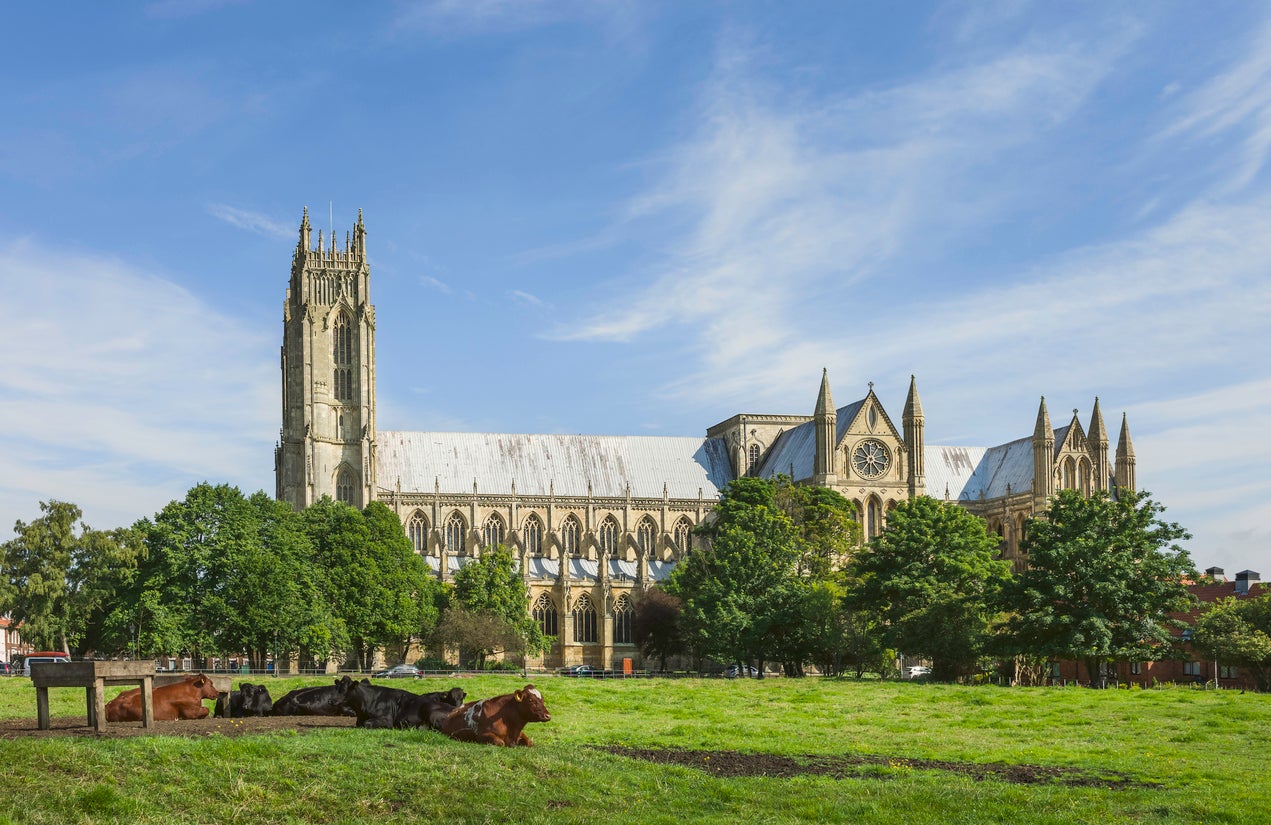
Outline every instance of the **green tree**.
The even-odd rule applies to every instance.
[[[889,513],[887,528],[856,556],[852,573],[860,584],[848,601],[850,608],[877,616],[883,627],[885,644],[907,655],[932,659],[934,678],[948,680],[970,672],[988,643],[990,623],[996,613],[1000,590],[1009,579],[1009,565],[997,558],[997,538],[989,535],[984,521],[960,507],[922,496],[902,503]]]
[[[1271,691],[1271,593],[1254,598],[1241,600],[1232,597],[1215,602],[1195,622],[1192,641],[1194,648],[1208,659],[1248,669],[1253,676],[1258,691]]]
[[[323,574],[327,597],[336,616],[342,620],[358,666],[362,670],[371,669],[375,651],[381,647],[400,651],[421,626],[421,595],[432,590],[422,559],[414,551],[396,515],[380,502],[373,502],[363,511],[325,497],[302,511],[301,519],[312,546],[313,560]]]
[[[16,521],[14,538],[0,546],[0,567],[4,572],[4,581],[0,588],[0,614],[5,612],[22,625],[23,638],[37,647],[60,649],[68,653],[84,653],[84,642],[97,643],[103,610],[133,575],[142,549],[136,534],[126,528],[100,532],[83,524],[81,510],[74,504],[53,500],[39,504],[44,515],[30,523]]]
[[[711,540],[708,547],[699,549],[677,564],[666,590],[682,600],[681,624],[693,647],[708,657],[740,664],[757,662],[762,673],[764,661],[782,657],[774,642],[787,619],[797,581],[795,572],[799,549],[797,531],[790,517],[777,505],[775,483],[760,478],[740,478],[730,483],[713,514],[713,519],[698,529]]]
[[[552,640],[543,635],[540,628],[529,615],[529,595],[523,578],[516,568],[510,551],[501,544],[485,548],[482,554],[455,572],[452,602],[441,620],[436,637],[440,643],[459,645],[462,655],[479,669],[484,667],[485,659],[502,652],[513,652],[522,656],[531,651],[536,652],[549,650]]]
[[[1121,490],[1117,499],[1102,491],[1088,498],[1070,489],[1057,494],[1042,517],[1030,520],[1023,547],[1029,558],[1029,569],[1018,575],[1007,595],[1009,642],[1019,654],[1083,661],[1093,682],[1106,661],[1149,661],[1167,657],[1174,644],[1170,629],[1182,625],[1169,614],[1187,610],[1192,600],[1183,582],[1197,577],[1188,553],[1175,543],[1190,536],[1180,525],[1159,520],[1164,509],[1145,493]]]

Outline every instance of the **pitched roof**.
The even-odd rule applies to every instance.
[[[756,475],[763,478],[771,478],[781,474],[790,475],[793,480],[798,481],[810,478],[813,474],[816,444],[816,421],[807,421],[781,433],[766,454]],[[862,399],[836,410],[836,443],[841,440],[867,399]]]
[[[962,447],[928,446],[924,448],[925,484],[928,496],[942,499],[947,485],[950,500],[973,501],[983,496],[990,499],[1005,496],[1008,484],[1013,494],[1031,491],[1033,478],[1032,437],[1027,437],[994,447]]]
[[[436,485],[448,493],[470,490],[475,481],[480,494],[506,494],[513,491],[525,495],[587,496],[588,492],[597,497],[622,497],[629,486],[632,497],[661,498],[664,487],[671,498],[717,497],[733,476],[723,440],[692,437],[455,433],[380,431],[376,443],[377,480],[381,488],[430,493]]]

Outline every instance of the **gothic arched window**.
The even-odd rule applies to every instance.
[[[503,544],[504,540],[504,524],[501,518],[496,514],[491,514],[486,520],[483,526],[482,533],[482,547],[487,548]]]
[[[333,378],[333,393],[336,401],[352,401],[354,397],[353,390],[353,331],[345,314],[341,312],[336,319],[333,328],[333,348],[332,361],[334,369]]]
[[[600,526],[599,537],[599,542],[601,550],[606,554],[611,557],[615,556],[618,548],[618,539],[619,527],[617,521],[611,516],[605,519]]]
[[[543,594],[535,601],[532,611],[532,616],[541,631],[545,636],[558,636],[558,612],[552,599],[547,594]]]
[[[593,603],[587,594],[582,594],[575,603],[574,614],[574,641],[581,643],[594,643],[598,642],[597,631],[597,612]]]
[[[761,452],[760,444],[752,442],[749,447],[748,464],[748,472],[752,474],[757,473]]]
[[[346,465],[341,467],[337,475],[336,484],[336,499],[352,506],[357,506],[357,501],[355,495],[357,483],[356,478],[351,468]]]
[[[426,552],[428,523],[422,512],[417,510],[409,518],[406,525],[406,532],[416,553],[422,555]]]
[[[448,552],[452,554],[463,554],[465,550],[464,535],[466,528],[465,521],[459,513],[455,512],[448,519],[445,526],[445,545]]]
[[[561,528],[562,554],[566,557],[580,555],[580,526],[578,520],[571,514],[565,520]]]
[[[675,526],[673,535],[675,544],[682,557],[686,556],[692,551],[692,526],[687,517],[682,517]]]
[[[1079,465],[1079,469],[1078,473],[1079,477],[1080,489],[1083,494],[1088,497],[1091,493],[1091,469],[1089,464],[1083,459]]]
[[[652,520],[647,517],[639,523],[637,530],[637,544],[641,555],[647,558],[652,558],[653,551],[655,544],[656,530],[656,526]]]
[[[1075,489],[1076,487],[1074,476],[1074,465],[1072,459],[1068,458],[1063,462],[1062,479],[1062,489]]]
[[[866,539],[873,539],[882,531],[882,509],[877,498],[871,496],[866,503],[866,512],[865,535]]]
[[[543,530],[542,523],[536,515],[531,514],[524,522],[523,531],[523,537],[525,552],[531,556],[542,556],[542,540]]]
[[[614,607],[613,638],[613,644],[631,644],[633,639],[632,631],[634,610],[627,595],[623,594],[617,600]]]

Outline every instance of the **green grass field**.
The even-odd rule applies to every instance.
[[[452,742],[432,732],[336,729],[229,737],[23,738],[0,741],[1,821],[53,823],[96,822],[174,823],[428,821],[474,823],[580,822],[1120,823],[1271,822],[1271,696],[1181,689],[1148,690],[1020,689],[821,679],[595,681],[536,677],[554,720],[527,729],[537,746],[512,750]],[[844,755],[880,757],[850,776],[721,777],[693,768],[612,756],[601,746],[762,753],[799,758]],[[1063,768],[1094,783],[1077,787],[1059,780],[1027,784],[914,765],[913,760]],[[405,686],[420,692],[461,684],[474,699],[523,686],[524,678],[489,676],[454,680],[425,679]],[[34,690],[25,678],[0,679],[0,719],[34,718]],[[52,690],[53,716],[83,715],[82,690]],[[275,697],[294,687],[330,680],[265,679]]]

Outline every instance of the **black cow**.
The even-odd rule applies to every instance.
[[[399,711],[396,727],[413,728],[427,727],[433,730],[440,730],[441,724],[451,712],[463,704],[466,694],[461,688],[455,687],[448,691],[422,694],[404,703]]]
[[[366,678],[352,685],[348,693],[348,704],[357,716],[357,727],[376,728],[389,728],[398,727],[398,721],[402,708],[416,698],[416,694],[405,690],[374,685]]]
[[[217,717],[227,716],[234,718],[265,716],[271,715],[273,703],[267,688],[263,685],[256,685],[249,683],[242,683],[238,691],[230,693],[219,693],[213,715]]]
[[[272,712],[273,716],[305,715],[314,716],[352,716],[356,715],[348,703],[348,695],[354,682],[348,675],[334,681],[334,685],[295,689],[274,703]]]

